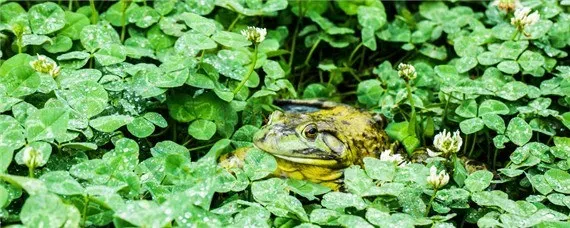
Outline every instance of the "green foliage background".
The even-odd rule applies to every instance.
[[[509,23],[512,15],[484,1],[419,2],[360,0],[349,1],[219,0],[106,1],[0,2],[0,225],[37,227],[126,226],[162,227],[167,226],[303,227],[328,226],[384,227],[396,223],[402,226],[440,226],[567,227],[570,199],[570,111],[570,68],[568,54],[570,43],[570,0],[528,0],[521,3],[540,13],[540,20],[521,34]],[[421,146],[430,146],[433,136],[444,129],[461,131],[464,143],[460,154],[486,163],[490,169],[469,174],[460,162],[434,159],[403,167],[366,157],[365,167],[352,166],[345,171],[346,192],[330,192],[327,188],[303,181],[265,177],[276,167],[274,158],[256,149],[249,153],[243,168],[231,174],[217,166],[216,157],[239,147],[251,146],[251,137],[274,107],[271,101],[276,98],[323,98],[347,103],[384,114],[391,121],[385,130],[409,152]],[[436,192],[426,182],[430,165],[453,174],[450,183]],[[37,71],[29,64],[43,54],[62,68],[57,76]],[[267,38],[256,46],[239,33],[248,26],[268,28]],[[408,89],[395,68],[400,62],[414,65],[418,75]],[[35,164],[27,168],[26,150],[35,152]]]

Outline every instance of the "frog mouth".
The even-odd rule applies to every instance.
[[[338,161],[334,160],[322,159],[313,158],[305,157],[301,157],[287,156],[276,154],[271,154],[274,156],[281,159],[296,163],[311,165],[320,166],[334,166],[338,165]]]

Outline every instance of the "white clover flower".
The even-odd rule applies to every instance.
[[[540,14],[536,11],[529,15],[531,11],[531,9],[527,7],[521,7],[523,8],[519,8],[514,12],[514,16],[515,17],[511,18],[511,24],[514,25],[519,32],[523,32],[526,36],[530,36],[529,34],[524,31],[524,29],[528,26],[532,25],[539,21],[540,17]]]
[[[519,20],[523,19],[524,17],[528,16],[529,12],[530,14],[531,9],[528,7],[524,7],[517,9],[514,14],[514,17]]]
[[[267,34],[267,32],[265,28],[261,28],[250,26],[248,26],[247,29],[242,30],[241,33],[244,36],[249,40],[253,42],[259,43],[263,41],[265,38]]]
[[[414,65],[401,63],[398,65],[398,73],[400,77],[407,81],[410,81],[416,78],[417,76],[417,75]]]
[[[22,152],[22,160],[25,165],[32,168],[37,167],[44,164],[45,162],[43,156],[36,150],[32,147],[30,146],[26,146]]]
[[[522,7],[520,0],[494,0],[491,4],[491,6],[496,6],[501,10],[508,11],[506,12],[513,11],[518,8]]]
[[[60,72],[60,68],[61,67],[57,66],[56,62],[50,59],[43,55],[37,55],[37,60],[30,61],[30,63],[29,63],[32,68],[38,72],[48,74],[54,78],[58,76]]]
[[[392,154],[392,150],[391,149],[387,149],[381,153],[380,158],[381,161],[386,161],[395,163],[395,164],[400,166],[404,166],[408,164],[404,159],[401,154]]]
[[[442,170],[438,175],[437,172],[437,168],[434,166],[433,165],[430,169],[430,174],[427,178],[427,180],[428,184],[432,186],[435,189],[439,189],[444,186],[448,183],[450,178],[448,174],[447,174],[445,170]]]
[[[459,131],[455,131],[452,137],[451,133],[444,129],[445,130],[437,134],[434,138],[434,139],[433,143],[436,149],[446,155],[452,154],[453,153],[457,153],[460,149],[462,145],[462,139]]]
[[[538,22],[540,18],[540,14],[536,11],[531,14],[527,16],[523,22],[524,23],[527,25],[532,25]]]

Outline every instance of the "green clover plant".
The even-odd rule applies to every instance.
[[[196,226],[221,227],[301,227],[344,226],[359,227],[412,226],[457,227],[567,227],[570,210],[570,58],[570,0],[425,1],[421,2],[365,0],[344,1],[230,0],[159,0],[10,2],[0,1],[0,224],[9,227],[84,227],[88,226],[147,227]],[[305,180],[285,179],[272,175],[278,164],[274,157],[252,146],[252,138],[275,109],[274,99],[319,98],[346,103],[387,117],[385,129],[391,140],[399,143],[404,154],[393,150],[379,151],[379,156],[363,158],[363,165],[345,168],[341,192]],[[238,149],[248,149],[241,168],[225,169],[217,165],[219,157]],[[428,155],[422,161],[405,161],[405,153],[413,157],[423,150]]]

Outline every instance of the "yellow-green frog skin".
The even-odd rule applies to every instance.
[[[277,159],[278,167],[273,175],[298,179],[303,179],[322,184],[337,190],[340,186],[343,169],[353,164],[362,165],[362,159],[367,156],[378,157],[381,152],[390,148],[389,138],[371,114],[359,110],[347,105],[337,104],[318,111],[306,113],[285,113],[277,110],[271,115],[266,126],[254,134],[253,142],[256,147],[271,154]],[[246,157],[242,151],[234,156],[241,157]]]

